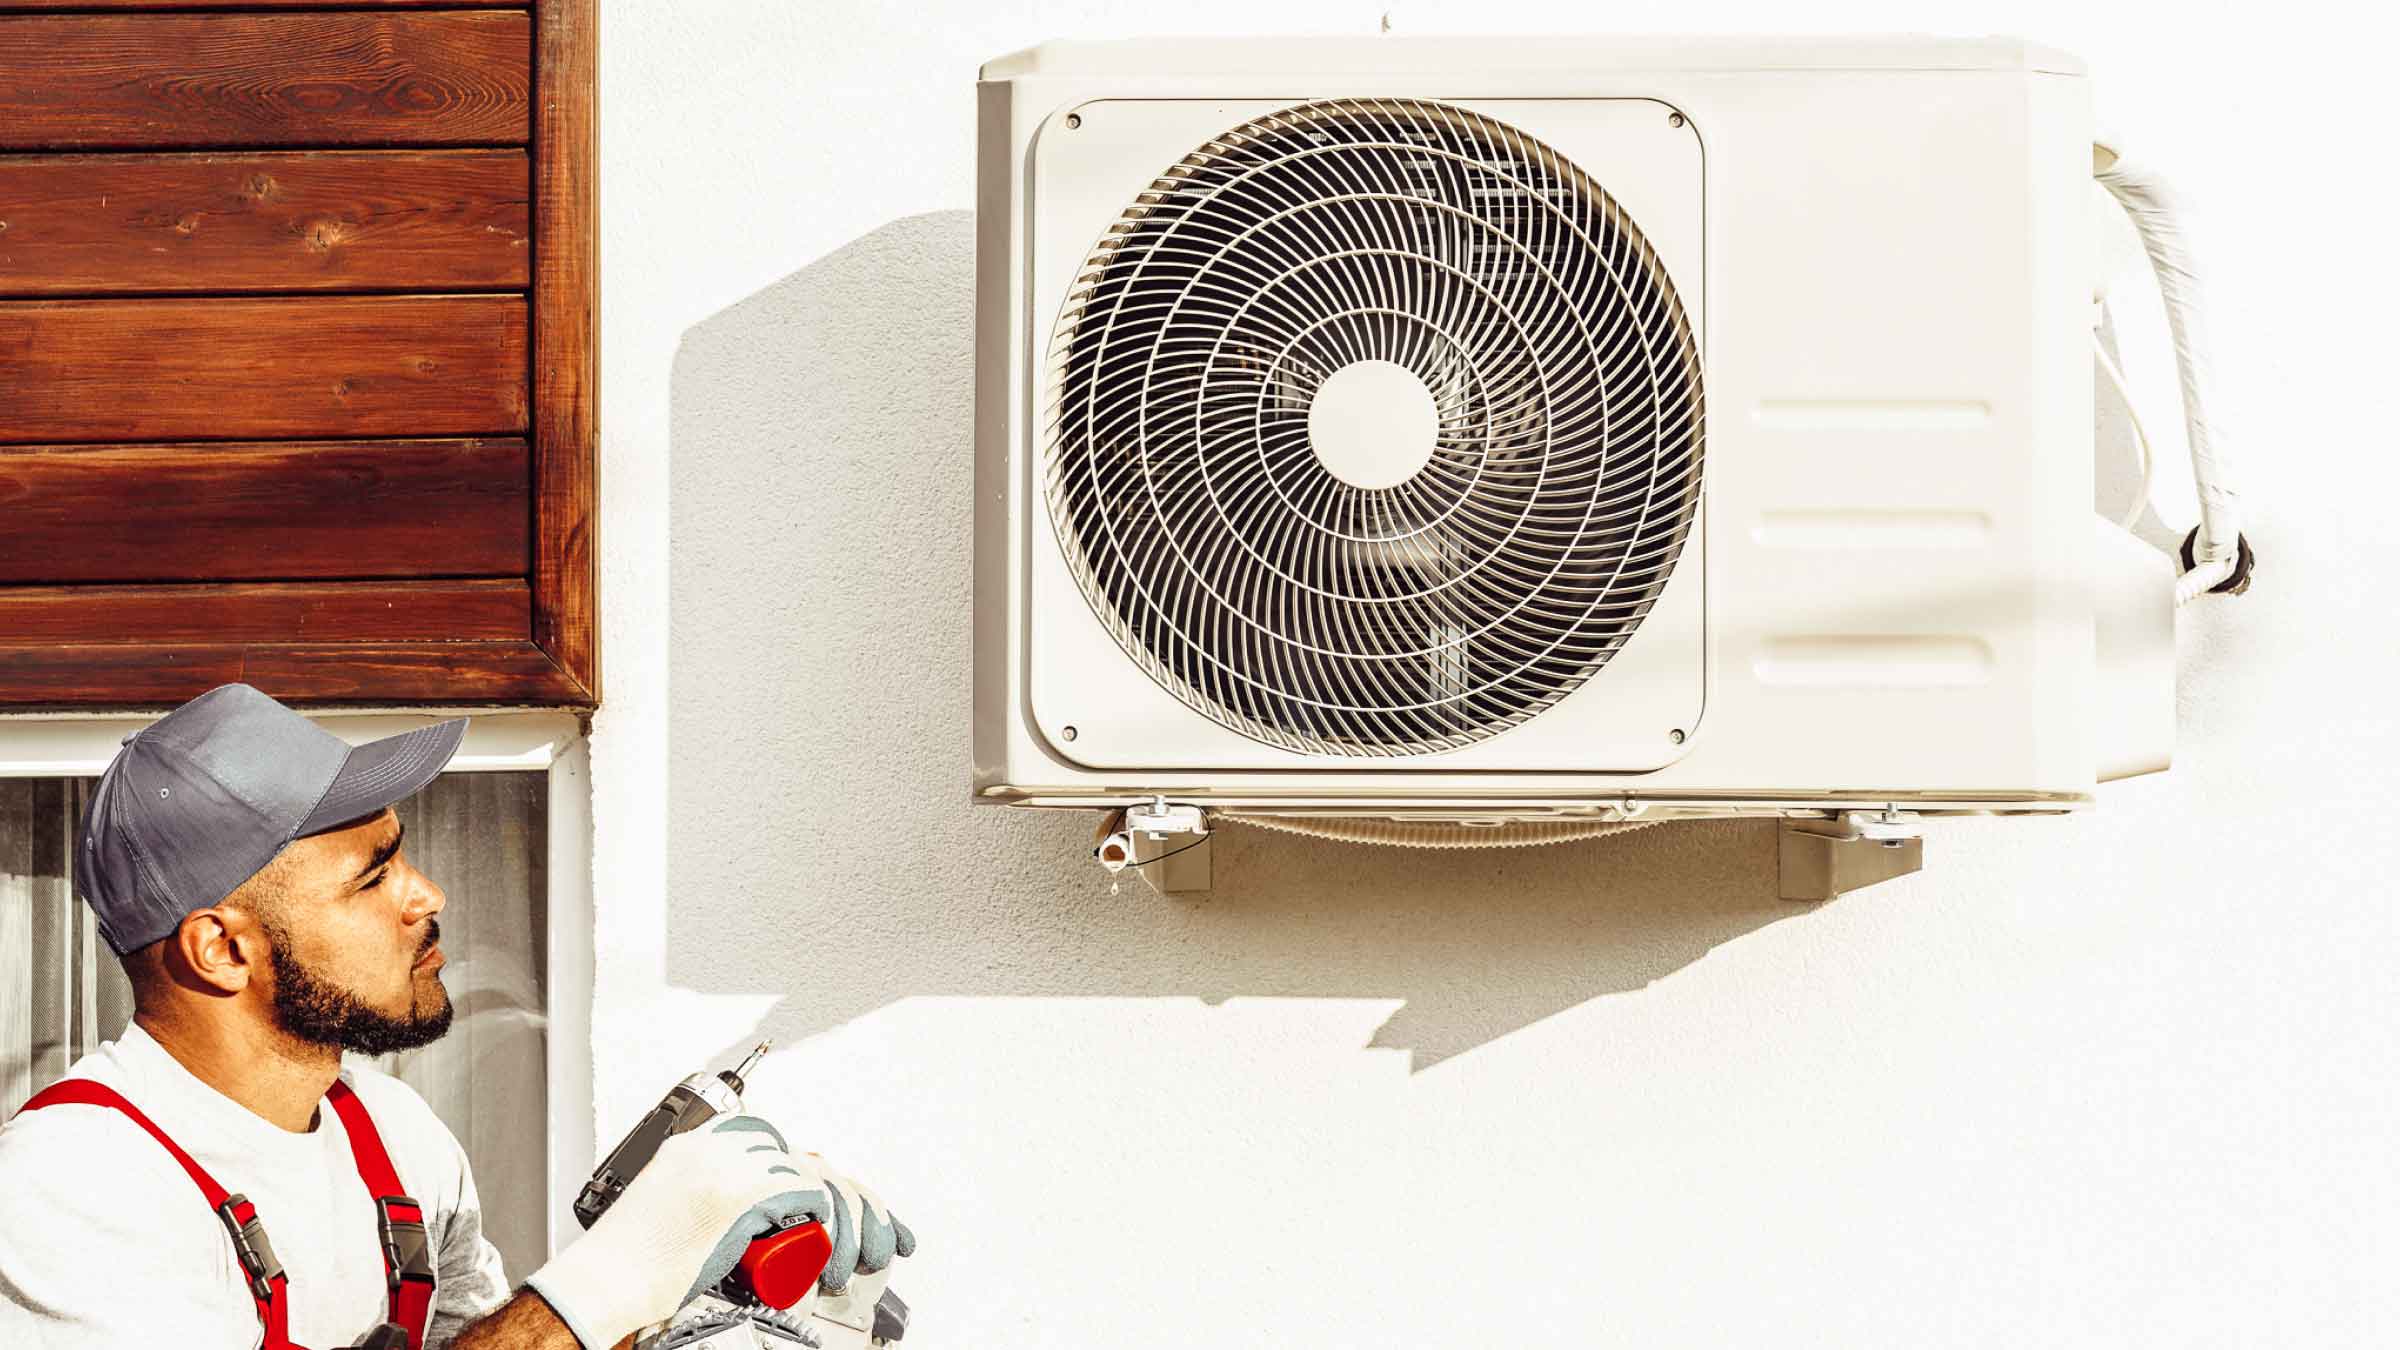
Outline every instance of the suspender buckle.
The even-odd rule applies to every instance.
[[[390,1288],[396,1292],[403,1280],[416,1280],[431,1284],[436,1278],[431,1258],[429,1232],[423,1221],[423,1206],[412,1198],[401,1195],[376,1197],[380,1238],[387,1267],[387,1277]],[[396,1217],[395,1209],[402,1206],[410,1213]]]
[[[239,1262],[255,1299],[268,1300],[275,1296],[272,1282],[284,1277],[286,1270],[275,1254],[262,1223],[254,1209],[246,1220],[236,1215],[236,1207],[250,1204],[244,1195],[234,1193],[215,1209],[228,1231]]]

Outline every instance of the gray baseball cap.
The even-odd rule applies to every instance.
[[[375,813],[411,795],[433,779],[459,749],[467,723],[460,718],[353,747],[254,688],[239,683],[213,688],[127,738],[99,781],[77,835],[75,888],[97,915],[97,928],[120,956],[167,937],[191,912],[218,904],[296,839]]]

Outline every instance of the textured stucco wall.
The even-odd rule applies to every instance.
[[[1938,826],[1925,874],[1811,910],[1776,902],[1769,827],[1688,826],[1535,853],[1423,857],[1229,833],[1206,903],[1114,895],[1085,858],[1090,821],[967,808],[972,78],[978,61],[1050,35],[1372,30],[1378,5],[1246,0],[889,6],[847,1],[603,7],[605,709],[593,745],[597,1127],[611,1137],[671,1079],[763,1030],[785,1046],[756,1081],[755,1106],[884,1192],[925,1238],[902,1277],[923,1346],[2369,1344],[2398,1321],[2395,1172],[2393,751],[2393,467],[2380,416],[2395,281],[2389,181],[2355,172],[2383,158],[2385,47],[2342,40],[2347,11],[2290,5],[2154,28],[2094,5],[1820,4],[1812,29],[2014,31],[2087,57],[2105,122],[2194,197],[2213,280],[2223,408],[2266,569],[2248,600],[2187,612],[2180,763],[2171,775],[2115,785],[2078,820]],[[1490,4],[1392,6],[1403,31],[1788,31],[1787,6]],[[2155,337],[2130,320],[2126,339],[2154,416],[2173,416]],[[2170,460],[2161,511],[2187,521],[2189,494]]]

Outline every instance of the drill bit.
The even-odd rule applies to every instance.
[[[745,1078],[753,1067],[771,1047],[772,1040],[762,1040],[734,1070],[737,1077]]]
[[[745,1093],[747,1075],[772,1045],[771,1039],[760,1042],[738,1066],[729,1070],[720,1071],[718,1077],[737,1094]]]

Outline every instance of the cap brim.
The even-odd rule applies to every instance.
[[[301,823],[295,836],[305,836],[373,814],[417,792],[439,774],[460,747],[468,722],[463,717],[354,747],[316,808]]]

